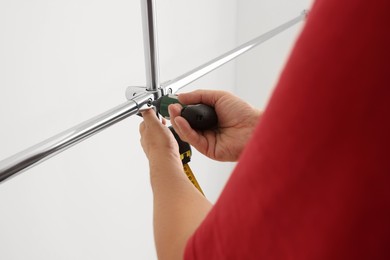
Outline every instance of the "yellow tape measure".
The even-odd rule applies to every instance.
[[[201,193],[204,197],[205,196],[191,169],[188,164],[190,162],[192,153],[191,148],[189,144],[181,140],[180,138],[175,131],[171,125],[169,128],[174,136],[177,142],[178,142],[179,148],[180,157],[182,162],[184,171],[188,178],[193,184]]]
[[[188,164],[183,164],[183,167],[184,171],[188,178],[193,184],[202,194],[204,197],[204,194],[192,171]]]

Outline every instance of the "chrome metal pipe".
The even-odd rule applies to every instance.
[[[162,84],[162,88],[166,90],[166,93],[174,93],[199,78],[207,74],[221,66],[226,63],[259,45],[264,42],[272,38],[278,34],[291,27],[297,23],[305,19],[307,15],[307,11],[305,10],[297,17],[267,32],[251,40],[222,55],[174,79],[169,81]]]
[[[160,87],[159,76],[159,62],[157,42],[157,28],[156,19],[155,0],[141,0],[141,6],[142,18],[143,30],[144,52],[145,59],[146,79],[146,89],[149,91],[156,91]]]
[[[115,107],[108,111],[75,126],[35,145],[8,158],[0,161],[0,182],[18,174],[29,168],[34,166],[67,149],[106,128],[134,114],[138,113],[140,107],[147,103],[154,96],[148,93],[144,93],[135,97],[135,98]]]
[[[128,101],[108,111],[52,137],[4,160],[0,161],[0,182],[10,178],[26,170],[80,142],[98,132],[132,115],[137,114],[140,110],[149,108],[150,103],[155,97],[155,92],[159,87],[158,55],[156,46],[157,40],[155,26],[154,0],[142,0],[144,23],[148,29],[144,31],[146,65],[148,85],[144,92],[133,92],[134,97]],[[195,80],[205,75],[231,60],[248,51],[302,20],[308,15],[305,10],[301,15],[274,29],[198,67],[172,80],[165,83],[161,86],[165,90],[164,93],[174,93]]]

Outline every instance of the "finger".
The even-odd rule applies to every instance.
[[[168,107],[168,109],[170,114],[171,122],[172,125],[179,136],[183,141],[189,142],[193,145],[201,143],[200,139],[203,137],[197,133],[194,129],[192,129],[187,120],[180,116],[181,114],[182,106],[179,104],[173,104]]]
[[[225,91],[209,90],[197,90],[192,92],[186,93],[182,93],[178,95],[178,97],[179,101],[183,104],[196,104],[200,103],[212,106],[215,106],[216,103],[222,96],[227,95],[231,95],[231,94]]]
[[[175,118],[179,117],[181,114],[181,110],[182,108],[180,104],[172,104],[168,106],[168,110],[170,117],[171,124],[174,128],[177,133],[179,134],[180,130],[177,126],[175,122]],[[183,139],[182,139],[183,141],[185,140]]]
[[[144,121],[146,127],[150,125],[150,126],[158,124],[160,124],[160,122],[156,115],[155,111],[153,109],[150,109],[146,110],[141,112],[141,113],[143,117]]]
[[[171,120],[174,120],[174,118],[181,115],[182,106],[179,104],[172,104],[168,106],[168,110]]]
[[[143,122],[141,122],[139,126],[139,131],[142,136],[142,134],[145,128],[145,123]]]
[[[177,133],[182,140],[187,142],[194,146],[195,147],[202,147],[202,146],[206,140],[205,139],[205,138],[196,131],[192,129],[188,122],[183,118],[183,117],[179,116],[173,120],[172,124]]]
[[[140,140],[141,145],[145,152],[144,145],[144,143],[145,133],[146,135],[145,130],[145,123],[143,122],[141,122],[139,126]]]

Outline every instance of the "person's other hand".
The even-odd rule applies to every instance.
[[[180,158],[178,144],[170,130],[165,126],[165,120],[162,122],[158,119],[154,110],[151,109],[144,111],[143,110],[142,114],[144,121],[140,124],[139,129],[141,136],[141,144],[144,151],[151,164],[152,162],[160,162],[164,160],[168,160],[177,159],[181,164]]]
[[[171,122],[175,130],[181,139],[189,143],[202,153],[212,159],[220,161],[237,161],[244,147],[251,136],[260,116],[260,111],[256,109],[244,101],[230,93],[224,91],[202,90],[198,90],[193,92],[180,94],[178,96],[180,103],[186,105],[202,103],[214,107],[218,117],[218,126],[216,129],[204,131],[196,131],[192,129],[186,120],[180,116],[182,107],[178,104],[170,105],[168,109],[170,114]]]

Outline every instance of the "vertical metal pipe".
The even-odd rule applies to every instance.
[[[144,49],[145,57],[146,79],[146,86],[147,90],[151,91],[155,91],[160,87],[159,76],[159,63],[157,43],[157,37],[156,14],[156,8],[155,0],[141,0],[142,18],[143,27]]]
[[[76,144],[98,132],[120,121],[125,118],[138,113],[155,95],[147,92],[135,96],[127,102],[59,134],[4,160],[0,161],[0,183],[5,180],[18,174]],[[154,91],[161,87],[165,89],[170,89],[174,93],[191,82],[203,76],[227,62],[262,43],[307,17],[307,11],[305,11],[298,17],[222,55],[176,78],[160,86],[159,80],[157,42],[157,35],[155,23],[154,0],[142,0],[141,4],[143,11],[145,56],[147,77],[147,91]]]

